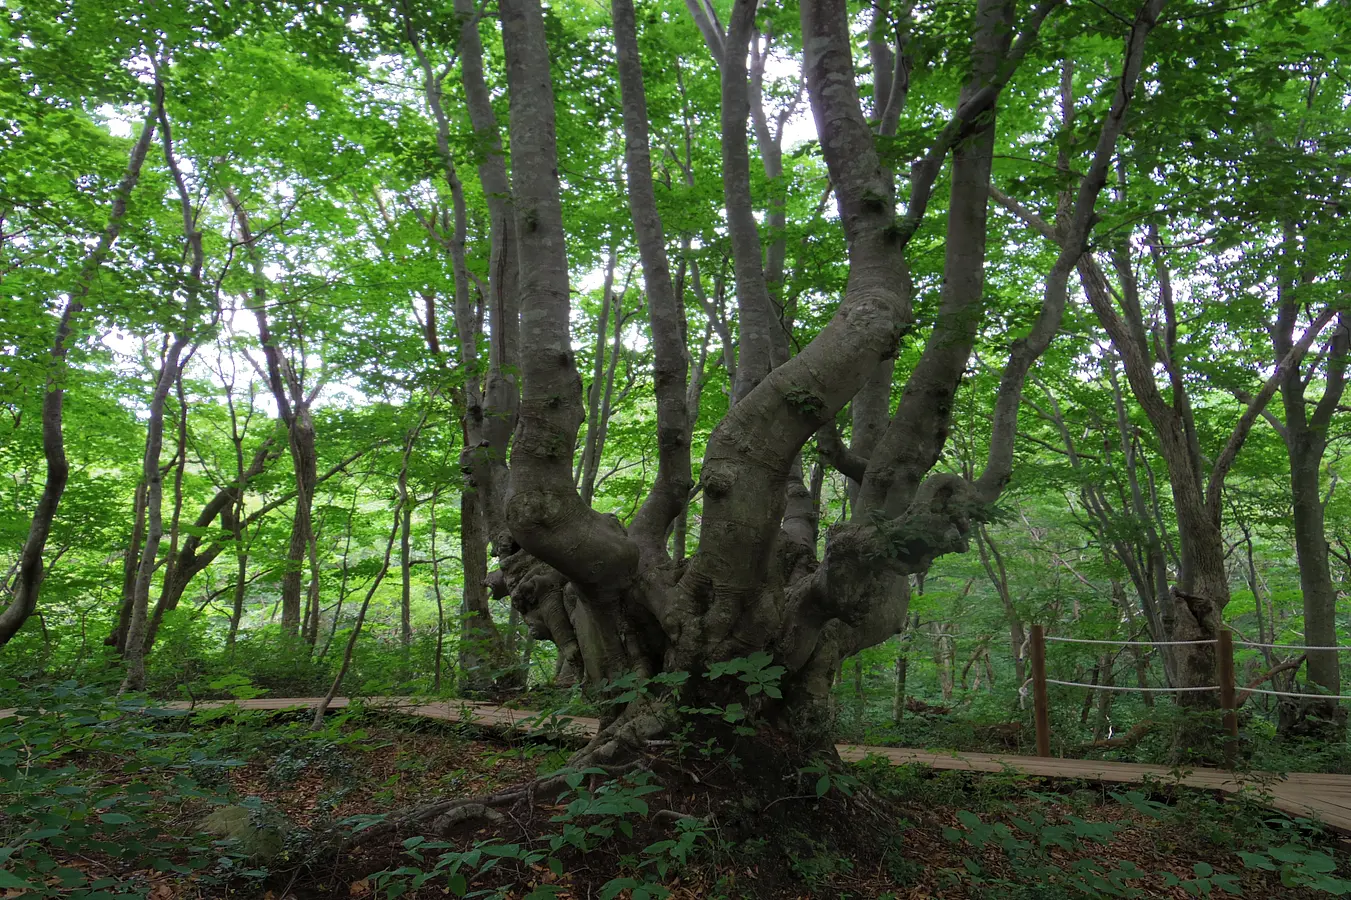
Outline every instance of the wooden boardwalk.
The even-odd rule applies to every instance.
[[[1254,773],[1236,774],[1222,769],[1194,768],[1180,771],[1161,766],[1116,762],[936,751],[843,744],[837,746],[842,758],[856,762],[871,756],[886,758],[892,765],[923,765],[942,770],[1016,774],[1025,776],[1126,784],[1150,781],[1232,793],[1248,788],[1267,805],[1295,816],[1313,818],[1338,831],[1351,833],[1351,775],[1307,773]],[[595,734],[600,724],[595,718],[577,717],[540,720],[540,714],[472,701],[421,701],[415,698],[385,697],[364,699],[365,706],[425,718],[526,732],[556,730],[583,738]],[[318,698],[264,698],[237,702],[241,708],[260,710],[314,710]],[[348,698],[335,698],[329,709],[341,709],[349,705]],[[193,706],[185,702],[164,703],[165,708],[187,710]],[[196,703],[198,709],[224,705],[217,701]],[[14,711],[0,710],[0,720]]]

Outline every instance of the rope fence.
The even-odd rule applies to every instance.
[[[1280,697],[1313,700],[1351,700],[1351,695],[1331,695],[1308,693],[1299,693],[1267,690],[1253,687],[1242,689],[1245,694],[1249,693]]]
[[[1247,648],[1299,650],[1304,651],[1325,651],[1344,652],[1351,651],[1351,646],[1310,646],[1287,644],[1263,643],[1244,641],[1234,641],[1235,645]]]
[[[1056,636],[1045,636],[1044,641],[1051,642],[1102,645],[1137,647],[1179,646],[1217,644],[1218,640],[1212,639],[1185,641],[1132,641],[1085,639]]]
[[[1237,714],[1240,691],[1244,699],[1251,694],[1304,700],[1351,701],[1351,695],[1303,693],[1249,687],[1240,689],[1236,682],[1234,658],[1235,648],[1313,652],[1349,652],[1351,646],[1312,646],[1235,640],[1229,628],[1222,628],[1218,638],[1180,641],[1150,641],[1091,639],[1046,635],[1044,626],[1033,624],[1026,645],[1030,648],[1031,676],[1038,756],[1050,757],[1050,723],[1047,685],[1099,691],[1130,693],[1201,693],[1217,691],[1228,737],[1224,749],[1227,761],[1232,765],[1239,735]],[[1095,684],[1047,678],[1046,669],[1046,643],[1143,647],[1216,646],[1216,668],[1217,684],[1194,686],[1122,686],[1107,684]],[[1275,673],[1271,672],[1254,683],[1258,684]],[[1025,694],[1026,683],[1019,694]]]
[[[1187,692],[1202,692],[1220,690],[1218,685],[1179,687],[1117,686],[1064,681],[1047,678],[1045,683],[1069,687],[1078,687],[1093,690],[1125,692],[1162,693]]]

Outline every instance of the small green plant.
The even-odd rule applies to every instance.
[[[817,776],[814,788],[817,798],[823,797],[833,788],[848,797],[852,797],[859,784],[859,778],[842,771],[834,771],[823,762],[818,762],[800,769],[798,774],[806,776]]]
[[[1236,876],[1216,872],[1210,864],[1203,862],[1196,862],[1191,869],[1194,877],[1187,879],[1170,872],[1162,873],[1164,884],[1170,887],[1180,887],[1188,896],[1199,897],[1212,897],[1217,889],[1230,894],[1242,894],[1241,885]]]
[[[1326,853],[1292,841],[1260,852],[1237,852],[1247,868],[1276,873],[1285,887],[1303,887],[1334,896],[1351,896],[1351,881],[1336,875],[1337,864],[1335,859]]]
[[[743,682],[747,684],[746,694],[753,697],[762,693],[768,697],[776,699],[783,698],[778,683],[787,670],[782,666],[772,665],[773,659],[768,652],[758,651],[748,656],[710,665],[707,675],[708,679],[715,679],[734,674]]]
[[[659,878],[665,879],[673,864],[682,867],[688,864],[690,857],[700,845],[710,841],[708,824],[692,817],[685,817],[676,821],[676,832],[674,837],[655,842],[646,847],[642,852],[644,858],[641,865],[655,869]]]
[[[792,855],[790,860],[792,869],[808,886],[818,892],[824,890],[839,876],[847,876],[854,871],[854,862],[848,857],[826,851],[823,845],[816,842],[810,842],[811,852]]]

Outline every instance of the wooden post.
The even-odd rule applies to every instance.
[[[1218,637],[1217,652],[1217,670],[1220,704],[1224,714],[1223,718],[1224,728],[1227,736],[1224,745],[1225,764],[1232,769],[1235,763],[1238,737],[1238,725],[1234,657],[1232,633],[1228,627],[1221,627]]]
[[[1031,627],[1030,645],[1032,672],[1037,753],[1041,757],[1050,757],[1050,731],[1045,659],[1045,634],[1043,625],[1035,624]]]

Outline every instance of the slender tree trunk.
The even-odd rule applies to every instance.
[[[236,642],[243,614],[247,586],[248,554],[244,545],[242,525],[239,523],[242,517],[237,511],[234,520],[233,536],[236,550],[236,569],[232,595],[232,605],[226,641],[227,656],[232,655]]]
[[[1294,533],[1303,599],[1304,625],[1304,642],[1310,646],[1333,647],[1337,645],[1336,610],[1337,589],[1331,578],[1318,464],[1323,454],[1321,436],[1308,433],[1298,434],[1292,431],[1290,461]],[[1312,651],[1308,653],[1307,670],[1309,680],[1330,695],[1341,694],[1340,656],[1336,651]],[[1334,723],[1337,729],[1345,728],[1345,708],[1335,700],[1311,705],[1322,719]]]
[[[163,531],[162,505],[163,493],[163,472],[159,464],[163,440],[164,412],[168,392],[181,377],[191,333],[196,327],[200,309],[204,252],[201,233],[197,228],[197,218],[192,199],[175,157],[172,134],[166,110],[164,89],[157,72],[155,87],[156,110],[164,158],[176,188],[189,260],[185,278],[185,294],[180,329],[170,340],[149,405],[146,448],[143,463],[143,478],[147,486],[147,517],[146,540],[137,574],[132,613],[127,635],[126,655],[127,671],[120,690],[124,693],[143,690],[145,683],[145,659],[149,652],[148,633],[149,595]]]
[[[432,571],[433,589],[437,610],[437,631],[434,660],[433,694],[440,694],[442,687],[442,677],[444,653],[445,620],[443,600],[440,581],[440,571],[437,547],[438,528],[437,507],[437,498],[433,495],[430,508],[429,537]]]
[[[482,6],[474,0],[453,0],[454,11],[459,23],[458,57],[463,89],[478,152],[477,171],[488,211],[490,243],[488,317],[489,345],[488,369],[480,407],[469,410],[482,434],[482,445],[474,448],[469,463],[481,496],[480,506],[490,545],[500,557],[511,551],[514,543],[506,518],[509,444],[516,429],[521,393],[518,370],[521,366],[521,257],[512,201],[514,186],[510,183],[497,116],[484,72],[483,49],[478,27]]]
[[[342,574],[339,587],[339,593],[326,639],[324,645],[317,656],[321,660],[325,658],[337,629],[348,593],[348,589],[351,571],[350,560],[352,538],[356,509],[361,491],[364,486],[364,481],[354,490],[346,521],[346,529],[341,564]]]
[[[411,523],[411,507],[406,470],[401,471],[398,484],[399,500],[402,511],[399,530],[401,587],[400,596],[400,641],[406,664],[412,641],[411,606],[412,572]]]
[[[589,386],[587,400],[588,411],[585,438],[575,477],[584,498],[589,503],[593,495],[602,438],[602,389],[607,421],[610,397],[613,389],[614,361],[618,355],[611,355],[608,370],[606,346],[609,336],[609,319],[612,311],[619,318],[618,304],[614,292],[615,270],[617,258],[613,247],[608,254],[602,291],[601,308],[597,328],[591,381]],[[616,350],[619,343],[616,336]]]
[[[139,566],[142,545],[144,541],[146,493],[145,481],[138,481],[133,503],[133,525],[132,534],[124,554],[123,565],[123,584],[120,598],[118,620],[113,632],[105,640],[105,645],[114,646],[120,656],[125,653],[127,631],[129,627],[134,600],[136,577]]]
[[[284,634],[308,640],[310,636],[303,633],[302,622],[306,608],[303,598],[307,596],[305,588],[305,575],[311,544],[314,540],[312,514],[317,464],[314,427],[308,409],[302,408],[293,415],[289,425],[291,454],[295,471],[296,498],[284,575],[282,581],[282,628]]]
[[[613,336],[598,413],[594,442],[588,439],[587,446],[591,451],[589,456],[584,456],[580,495],[583,501],[589,505],[593,502],[600,462],[603,452],[613,407],[615,381],[618,363],[623,351],[622,332],[627,317],[622,314],[623,294],[616,291],[613,295]]]
[[[268,281],[247,210],[233,191],[227,189],[226,196],[233,211],[251,265],[253,286],[248,305],[254,314],[265,359],[268,383],[281,418],[288,430],[288,445],[293,464],[296,497],[286,562],[281,585],[282,631],[289,638],[302,637],[302,623],[305,568],[313,541],[312,506],[317,480],[316,436],[307,398],[298,376],[278,345],[272,332],[267,307]],[[316,636],[306,633],[303,638],[312,644]],[[312,575],[317,581],[318,573],[316,567]]]
[[[162,587],[147,630],[145,641],[147,652],[153,647],[165,613],[176,608],[186,586],[186,580],[178,569],[179,556],[180,524],[184,499],[183,494],[183,484],[187,459],[187,421],[188,409],[180,371],[175,384],[178,407],[176,442],[177,458],[174,471],[173,500],[169,534],[169,549],[165,561]]]
[[[403,514],[403,505],[401,499],[396,505],[393,515],[393,522],[384,551],[380,569],[372,580],[358,612],[357,618],[344,650],[343,658],[330,688],[317,706],[312,722],[312,730],[320,730],[328,707],[341,688],[343,680],[350,668],[355,646],[362,630],[371,600],[388,573],[393,555],[393,549],[402,528]],[[405,478],[413,446],[427,419],[428,411],[424,412],[419,423],[406,435],[401,462],[400,479]]]
[[[1010,632],[1010,642],[1017,682],[1020,687],[1026,682],[1026,664],[1023,654],[1026,636],[1024,627],[1013,604],[1007,572],[1002,555],[984,527],[980,526],[977,530],[977,545],[982,565],[1001,600]]]
[[[1336,588],[1331,577],[1320,473],[1327,446],[1329,425],[1344,395],[1351,338],[1351,316],[1342,313],[1322,356],[1327,359],[1323,393],[1315,404],[1305,394],[1313,374],[1296,365],[1287,370],[1279,385],[1286,419],[1283,426],[1271,416],[1288,449],[1294,530],[1302,593],[1306,645],[1331,647],[1337,645],[1336,620]],[[1293,223],[1285,223],[1278,291],[1278,312],[1272,329],[1273,347],[1278,362],[1292,351],[1302,292],[1310,277],[1300,273],[1299,243]],[[1334,651],[1310,651],[1306,667],[1309,680],[1331,695],[1341,694],[1340,656]],[[1312,702],[1308,707],[1328,725],[1331,738],[1345,729],[1346,711],[1337,701]]]
[[[147,422],[147,437],[143,460],[143,478],[147,486],[147,516],[146,537],[136,577],[131,615],[127,635],[125,655],[127,670],[121,689],[122,693],[143,690],[145,682],[145,658],[147,651],[149,597],[154,572],[158,564],[158,553],[163,533],[162,503],[163,499],[163,473],[160,463],[163,435],[165,401],[173,381],[178,377],[180,361],[187,340],[176,336],[171,342],[159,371],[149,407]]]
[[[892,711],[892,719],[894,724],[900,724],[904,715],[906,704],[906,691],[908,668],[907,635],[903,634],[898,637],[900,647],[895,664],[894,689]]]
[[[307,554],[309,578],[306,590],[305,616],[302,625],[302,634],[312,656],[320,627],[321,607],[321,588],[318,546],[322,531],[311,526],[307,547]]]
[[[371,600],[389,571],[393,550],[400,528],[402,509],[398,506],[395,511],[394,522],[385,548],[381,567],[373,579],[360,608],[351,634],[347,642],[339,669],[328,691],[317,706],[312,720],[311,729],[317,731],[321,729],[323,720],[328,708],[340,689],[343,681],[350,668],[356,643],[360,635]]]
[[[462,623],[458,651],[459,684],[462,692],[483,690],[492,684],[492,671],[496,660],[495,645],[499,637],[490,617],[490,592],[487,585],[488,573],[486,556],[471,553],[462,557],[463,579],[462,607],[460,613]],[[487,546],[487,536],[483,514],[479,507],[480,494],[466,490],[460,494],[460,528],[462,553]]]
[[[69,465],[64,446],[63,415],[68,352],[75,322],[82,311],[93,282],[121,231],[129,198],[137,183],[155,128],[156,104],[152,103],[140,135],[131,151],[127,167],[115,190],[107,222],[98,242],[85,259],[60,318],[50,353],[50,366],[44,389],[42,409],[42,441],[46,472],[43,490],[33,514],[27,536],[21,549],[11,600],[0,614],[0,648],[9,642],[37,608],[39,593],[45,573],[44,552],[69,475]]]

